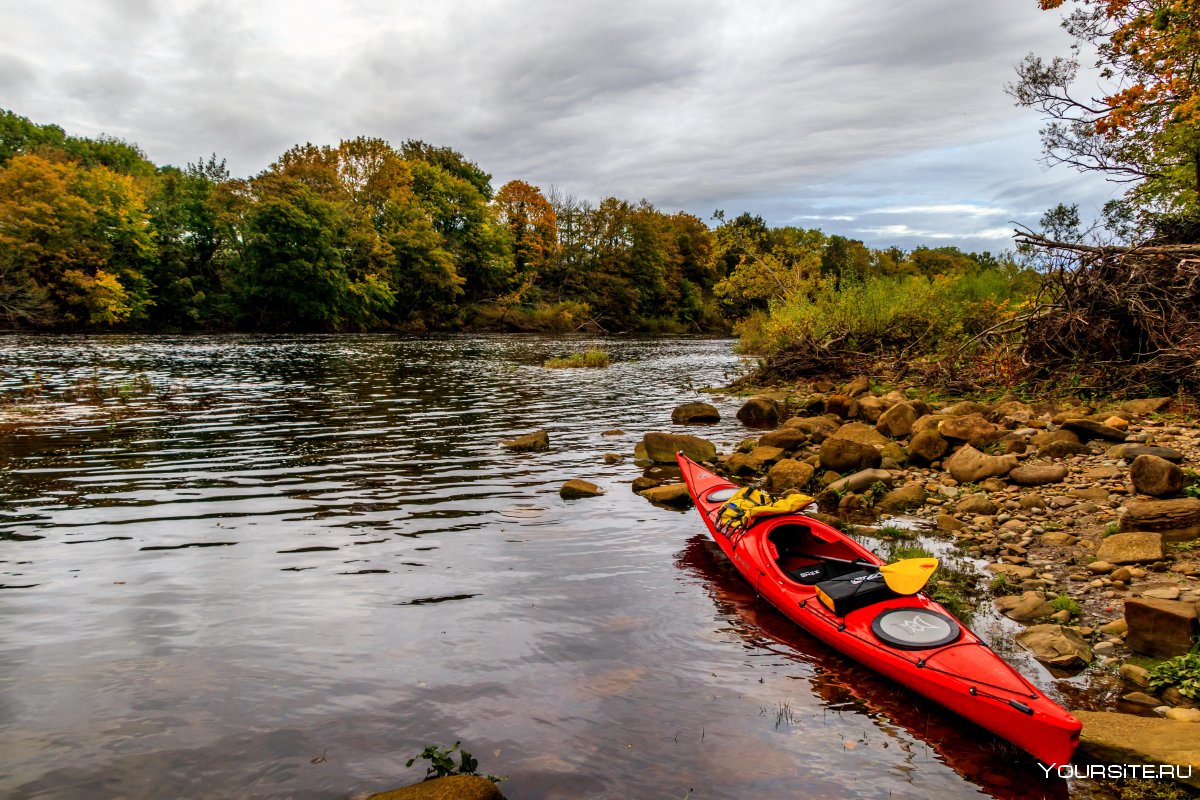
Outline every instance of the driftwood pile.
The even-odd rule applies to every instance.
[[[1017,243],[1043,251],[1048,263],[1040,292],[1032,308],[990,334],[1007,334],[1029,379],[1060,381],[1069,378],[1075,388],[1107,391],[1163,389],[1193,393],[1200,389],[1200,244],[1147,244],[1133,247],[1099,246],[1057,242],[1033,233],[1018,232]]]

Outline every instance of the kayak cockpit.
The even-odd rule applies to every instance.
[[[860,558],[860,554],[847,547],[844,542],[829,537],[805,522],[789,521],[775,526],[766,536],[768,555],[784,576],[797,583],[809,586],[863,569],[860,565],[840,563]]]

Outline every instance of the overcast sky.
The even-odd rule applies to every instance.
[[[942,244],[997,251],[1011,246],[1012,221],[1030,224],[1057,201],[1078,202],[1086,218],[1117,190],[1095,177],[1039,165],[1038,114],[1015,108],[1003,90],[1025,52],[1067,55],[1069,43],[1055,13],[1038,11],[1036,0],[784,0],[779,2],[494,0],[419,2],[411,0],[0,0],[0,106],[85,136],[104,132],[138,143],[156,163],[184,164],[216,151],[240,177],[257,173],[296,142],[330,143],[364,134],[398,143],[411,137],[453,147],[493,174],[494,187],[514,177],[595,201],[611,195],[710,218],[714,209],[761,214],[771,225],[801,225],[862,239],[872,246]]]

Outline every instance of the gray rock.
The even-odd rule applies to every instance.
[[[1117,445],[1109,448],[1105,453],[1105,457],[1109,459],[1120,459],[1131,460],[1143,455],[1152,455],[1176,463],[1183,462],[1183,454],[1172,448],[1129,443]]]

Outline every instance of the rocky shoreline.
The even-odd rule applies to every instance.
[[[1060,676],[1088,668],[1093,683],[1106,687],[1084,717],[1083,750],[1099,758],[1112,753],[1113,731],[1129,730],[1123,757],[1154,763],[1193,764],[1191,784],[1200,788],[1200,687],[1181,678],[1178,686],[1153,680],[1156,663],[1195,651],[1200,624],[1200,487],[1192,465],[1200,464],[1200,426],[1194,410],[1166,397],[1091,405],[1080,400],[1029,402],[1010,395],[989,403],[924,399],[916,389],[881,391],[863,377],[839,386],[823,380],[749,398],[736,415],[746,426],[764,431],[724,454],[703,437],[664,432],[647,432],[635,452],[635,463],[645,468],[632,488],[650,501],[672,505],[688,504],[686,490],[671,474],[676,449],[737,481],[783,495],[799,492],[814,496],[830,521],[886,519],[893,514],[921,518],[965,555],[986,562],[991,602],[998,612],[1027,626],[1014,640]],[[704,424],[720,419],[713,405],[695,402],[675,409],[673,423]]]

